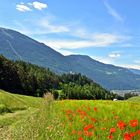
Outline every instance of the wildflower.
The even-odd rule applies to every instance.
[[[87,116],[87,113],[85,111],[81,111],[79,112],[81,116]]]
[[[81,137],[77,140],[83,140],[83,138]]]
[[[136,134],[133,132],[131,132],[130,135],[132,137],[134,137]]]
[[[100,129],[103,131],[107,129],[104,127]]]
[[[127,132],[125,132],[124,135],[124,140],[131,140],[131,135]]]
[[[68,115],[72,114],[72,111],[70,110],[66,110],[66,115]]]
[[[98,121],[93,118],[90,119],[94,122],[96,122]]]
[[[110,128],[110,134],[114,133],[115,131],[116,133],[116,128]]]
[[[94,107],[94,111],[97,111],[97,109],[98,108]]]
[[[82,131],[78,131],[78,135],[81,136],[82,135]]]
[[[140,130],[137,130],[137,134],[140,135]]]
[[[113,137],[114,136],[110,135],[109,134],[108,139],[113,139]]]
[[[118,119],[120,117],[118,116],[114,116],[115,119]]]
[[[132,127],[136,127],[138,124],[138,120],[131,120],[130,123],[131,128]]]
[[[90,112],[90,107],[88,107],[87,108]]]
[[[88,131],[88,130],[93,128],[94,126],[91,124],[88,125],[84,127],[84,131]]]
[[[88,136],[92,136],[93,134],[93,132],[85,131],[85,135]]]
[[[122,131],[126,126],[126,125],[123,121],[119,121],[117,124],[117,125]]]
[[[76,130],[72,130],[72,134],[75,134],[76,132]]]

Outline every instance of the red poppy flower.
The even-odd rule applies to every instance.
[[[130,135],[132,137],[134,137],[136,134],[133,132],[131,132]]]
[[[115,131],[116,133],[116,128],[110,128],[110,134],[114,133]]]
[[[93,128],[95,127],[91,124],[88,125],[84,127],[84,131],[88,131],[88,130]]]
[[[130,123],[131,128],[132,127],[136,127],[138,124],[138,120],[131,120]]]
[[[90,119],[94,122],[96,122],[98,121],[93,118]]]
[[[87,108],[90,112],[90,107],[88,107]]]
[[[81,137],[77,140],[83,140],[83,138]]]
[[[124,140],[131,140],[131,135],[127,132],[125,132],[124,135]]]
[[[98,108],[94,107],[94,111],[97,111],[97,109]]]
[[[113,139],[113,137],[114,136],[110,135],[109,134],[108,139]]]
[[[123,121],[119,121],[117,124],[117,125],[122,131],[126,126],[126,125]]]
[[[140,130],[137,130],[137,134],[140,135]]]
[[[80,114],[80,115],[87,116],[87,113],[85,111],[81,111]]]
[[[93,135],[93,132],[85,131],[85,135],[89,137]]]
[[[82,131],[78,131],[78,135],[81,136],[82,135]]]
[[[104,127],[100,129],[103,130],[103,131],[107,129]]]

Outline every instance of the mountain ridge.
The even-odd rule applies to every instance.
[[[140,70],[139,69],[129,68],[130,72],[131,71],[135,74],[136,74],[140,75]]]
[[[73,55],[65,56],[58,52],[54,50],[50,47],[27,36],[16,31],[10,29],[0,28],[0,54],[4,55],[4,56],[13,60],[21,60],[35,64],[41,66],[49,68],[55,72],[58,73],[66,73],[70,72],[81,73],[87,76],[103,86],[104,87],[108,89],[136,89],[140,89],[140,75],[137,74],[126,68],[124,68],[110,64],[105,64],[96,60],[93,59],[87,55]]]

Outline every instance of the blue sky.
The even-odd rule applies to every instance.
[[[14,0],[10,1],[6,0],[0,0],[0,26],[12,29],[14,29],[50,46],[54,49],[65,55],[74,54],[79,54],[88,55],[94,59],[99,60],[99,61],[125,67],[130,67],[140,69],[140,13],[140,0],[131,1],[133,0],[68,0],[27,0]]]

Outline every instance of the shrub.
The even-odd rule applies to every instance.
[[[11,112],[10,109],[7,108],[4,104],[0,104],[0,114],[9,112],[10,113]]]
[[[58,91],[54,90],[51,91],[51,92],[55,100],[58,99],[59,94]]]

